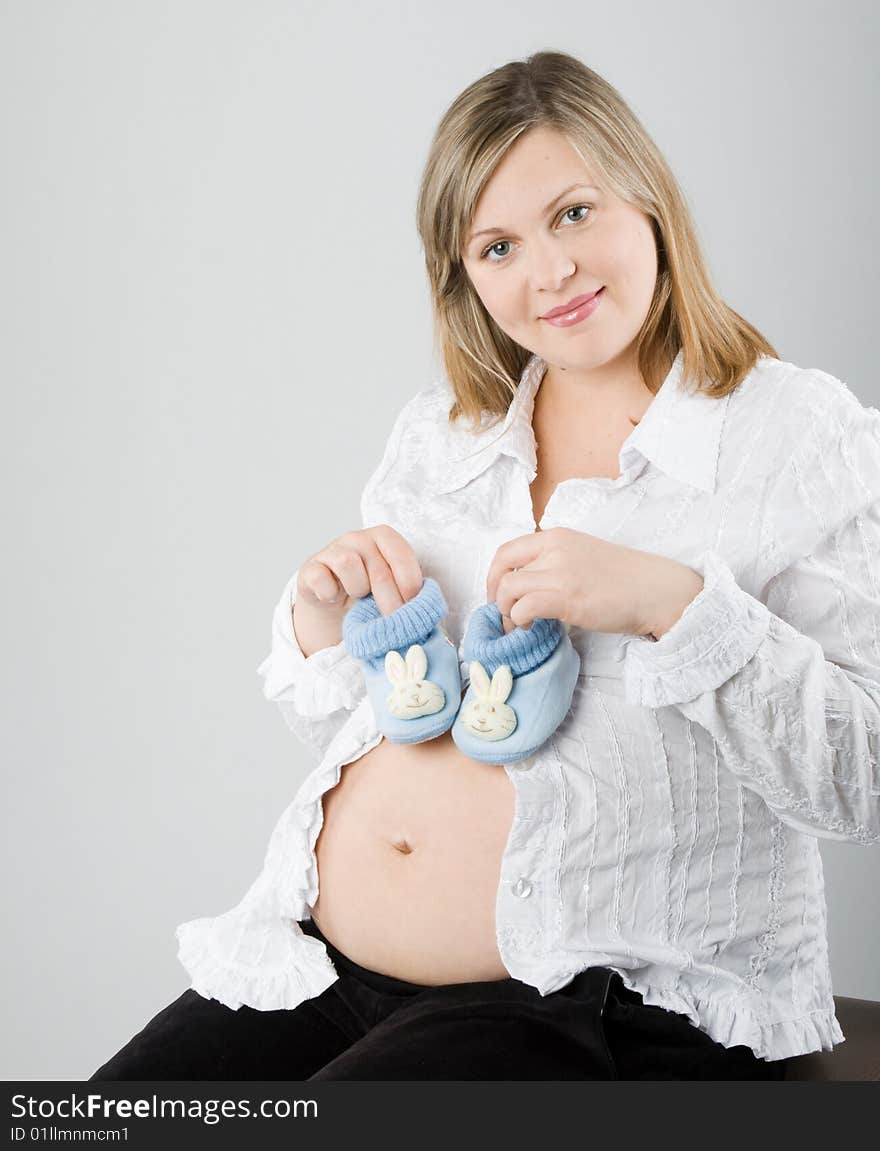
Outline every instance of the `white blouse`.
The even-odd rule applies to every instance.
[[[869,845],[880,843],[880,410],[863,406],[845,384],[828,374],[764,356],[735,392],[718,400],[683,389],[681,350],[662,386],[620,450],[620,477],[570,478],[556,486],[540,523],[542,531],[560,525],[678,560],[703,575],[705,586],[661,640],[570,628],[582,666],[569,714],[534,757],[504,767],[515,788],[515,813],[505,848],[496,903],[497,946],[509,974],[548,995],[590,965],[610,966],[649,1003],[680,1013],[724,1046],[747,1045],[766,1061],[824,1049],[844,1040],[833,1006],[819,838]],[[340,644],[304,657],[292,631],[295,572],[274,611],[271,652],[259,667],[264,693],[318,760],[274,828],[261,873],[234,909],[178,926],[179,957],[197,992],[234,1008],[289,1009],[323,991],[339,977],[322,943],[300,930],[319,894],[315,845],[322,823],[321,796],[340,781],[341,768],[380,742],[360,665]],[[469,615],[484,600],[487,568],[501,543],[535,530],[530,488],[538,470],[531,412],[546,364],[533,355],[502,424],[473,433],[446,423],[453,392],[443,379],[417,393],[402,409],[361,499],[363,527],[389,523],[411,543],[425,574],[437,579],[449,606],[446,629],[459,649]]]

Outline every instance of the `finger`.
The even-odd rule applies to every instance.
[[[508,634],[518,626],[508,616],[502,615],[502,626],[504,634]]]
[[[304,581],[322,603],[342,603],[347,596],[358,598],[369,593],[369,577],[363,559],[356,550],[334,541],[311,559],[304,569]]]
[[[335,540],[312,559],[323,571],[317,572],[310,568],[309,578],[325,602],[343,602],[346,595],[356,600],[372,593],[381,614],[386,615],[401,607],[404,600],[394,572],[383,550],[387,551],[403,573],[400,577],[409,598],[421,588],[422,580],[417,558],[407,541],[390,527],[383,525],[378,528],[349,532]],[[377,540],[383,541],[381,549]]]
[[[487,592],[487,602],[495,602],[498,581],[503,573],[523,567],[540,556],[545,546],[545,541],[539,538],[546,534],[542,532],[518,537],[502,544],[496,552],[488,570],[486,586]]]
[[[355,566],[353,560],[351,566],[352,576],[357,579],[357,598],[372,594],[381,615],[387,615],[399,608],[404,601],[395,579],[391,566],[370,531],[357,532],[343,538],[352,556],[357,556],[365,576],[362,581],[359,574],[355,577]]]
[[[312,557],[302,564],[298,577],[298,594],[304,599],[312,598],[323,604],[333,603],[342,598],[341,594],[341,586],[329,566],[316,557]]]
[[[539,618],[546,619],[561,618],[558,614],[559,608],[552,591],[540,590],[525,594],[512,607],[510,617],[517,626],[526,630],[530,629],[534,620]]]
[[[371,530],[378,550],[385,559],[390,568],[402,602],[407,602],[418,594],[422,589],[424,578],[421,566],[414,550],[405,538],[388,525],[381,525]]]
[[[522,618],[516,611],[517,606],[521,607],[524,597],[538,595],[557,601],[559,597],[551,575],[544,569],[529,568],[503,574],[499,581],[495,601],[502,615],[517,621],[518,626],[525,626],[518,621]]]

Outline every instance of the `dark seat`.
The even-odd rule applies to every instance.
[[[880,1002],[847,997],[835,996],[836,1014],[846,1041],[836,1045],[832,1051],[811,1052],[791,1059],[786,1071],[785,1080],[832,1081],[880,1081]]]

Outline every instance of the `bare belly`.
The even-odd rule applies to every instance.
[[[399,745],[384,739],[357,760],[342,767],[339,784],[322,796],[323,822],[315,847],[319,893],[311,912],[314,922],[337,948],[361,966],[412,982],[428,985],[508,978],[496,944],[495,909],[502,859],[514,813],[515,791],[503,766],[484,764],[462,754],[448,733],[416,745]]]

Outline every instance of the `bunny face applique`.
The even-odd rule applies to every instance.
[[[441,710],[446,702],[446,695],[440,684],[426,678],[428,662],[425,650],[420,644],[413,644],[407,651],[405,660],[397,650],[387,651],[384,662],[386,678],[394,685],[386,700],[386,705],[390,714],[402,720],[433,714]]]
[[[478,660],[472,660],[469,665],[470,683],[474,690],[472,699],[462,704],[458,718],[463,728],[478,738],[491,741],[506,739],[517,727],[517,717],[514,709],[505,703],[513,687],[513,676],[509,665],[503,664],[496,669],[490,681],[487,671]]]
[[[381,615],[372,594],[357,600],[349,609],[343,621],[343,641],[348,651],[360,661],[378,730],[392,742],[408,744],[427,741],[448,730],[454,721],[460,703],[462,687],[458,653],[441,622],[448,612],[448,606],[436,579],[426,577],[418,594],[386,616]]]
[[[580,669],[580,656],[570,640],[568,627],[556,619],[535,619],[529,629],[516,628],[505,635],[497,603],[480,604],[469,620],[463,643],[463,654],[470,670],[470,682],[451,733],[459,749],[472,758],[496,765],[527,759],[552,735],[570,708]]]

